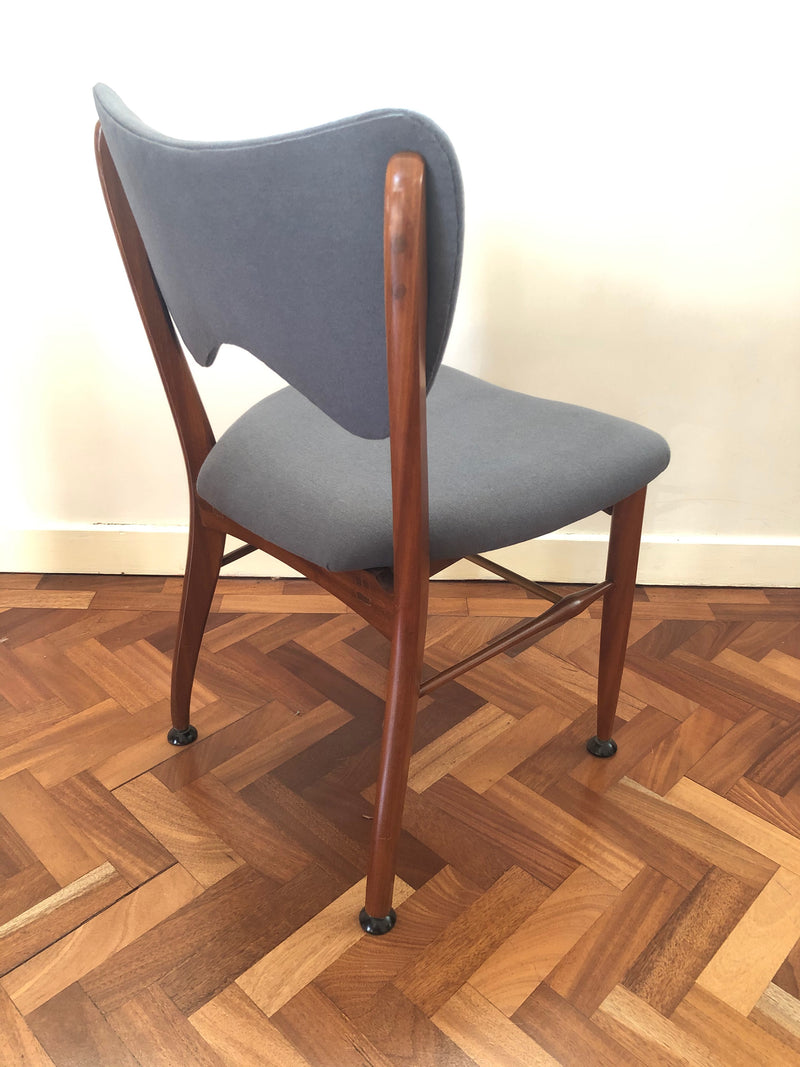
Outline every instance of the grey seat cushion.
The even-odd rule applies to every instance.
[[[495,387],[454,369],[443,366],[428,399],[429,494],[431,558],[448,559],[514,544],[548,533],[613,504],[648,483],[668,465],[669,448],[661,436],[634,423],[577,406],[539,399]],[[389,441],[363,439],[343,429],[292,388],[285,388],[252,407],[223,435],[202,466],[197,485],[201,497],[241,525],[269,541],[330,570],[362,569],[392,565],[392,519]]]

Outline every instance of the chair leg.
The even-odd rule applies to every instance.
[[[646,489],[645,487],[613,506],[607,563],[606,580],[614,583],[605,596],[603,607],[598,678],[597,734],[588,740],[586,747],[591,754],[601,758],[611,757],[618,749],[612,735],[626,652],[637,570]]]
[[[189,722],[191,694],[201,643],[219,573],[226,535],[203,526],[197,507],[193,506],[190,527],[189,545],[172,672],[171,703],[172,727],[167,736],[171,744],[181,746],[188,745],[197,739],[197,729]]]
[[[385,934],[394,926],[396,917],[392,904],[398,842],[400,835],[418,699],[424,641],[425,624],[422,620],[419,625],[404,633],[399,625],[393,641],[387,686],[387,698],[368,871],[365,907],[359,917],[363,929],[369,934]],[[422,609],[427,610],[427,589]]]

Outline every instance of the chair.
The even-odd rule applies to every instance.
[[[187,746],[198,737],[188,715],[195,667],[220,566],[258,548],[285,562],[341,599],[390,640],[391,652],[363,926],[372,935],[393,927],[392,889],[418,698],[503,650],[548,632],[603,597],[596,735],[586,743],[593,756],[610,757],[617,750],[612,734],[631,613],[646,486],[668,463],[669,451],[662,437],[633,423],[576,406],[523,396],[440,365],[454,310],[461,261],[463,208],[459,167],[449,141],[429,119],[405,111],[379,111],[286,136],[237,142],[202,143],[173,140],[146,127],[109,88],[97,86],[97,162],[110,217],[180,436],[192,496],[189,547],[172,678],[170,743]],[[552,607],[421,684],[429,577],[463,557],[552,601]],[[612,515],[605,581],[562,597],[483,558],[480,553],[540,536],[603,509]],[[252,407],[216,442],[172,323],[195,360],[208,366],[223,342],[242,346],[275,370],[290,384]],[[246,546],[224,556],[225,536],[240,538]]]

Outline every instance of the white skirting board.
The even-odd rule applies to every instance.
[[[188,528],[127,525],[95,525],[87,527],[0,530],[0,572],[177,575],[183,573]],[[667,537],[645,537],[640,557],[639,578],[640,584],[686,586],[800,587],[800,538],[770,539]],[[557,582],[594,582],[603,578],[606,541],[601,535],[557,534],[491,554],[493,559],[535,580]],[[285,577],[295,575],[289,568],[263,553],[253,553],[225,569],[225,575]],[[444,578],[492,578],[488,573],[464,561],[439,575]]]

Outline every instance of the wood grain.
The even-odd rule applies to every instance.
[[[727,1067],[727,1061],[718,1057],[704,1040],[689,1034],[679,1026],[623,987],[618,985],[608,995],[591,1019],[608,1035],[645,1063],[654,1067],[682,1067],[687,1064],[696,1067]]]
[[[240,989],[236,984],[228,987],[190,1016],[190,1022],[204,1040],[229,1067],[308,1067],[309,1063]]]
[[[414,1003],[428,1015],[437,1011],[494,950],[536,907],[541,900],[541,887],[529,875],[517,868],[511,868],[430,946],[421,953],[410,967],[401,973],[395,981],[396,986]]]
[[[363,881],[356,884],[239,977],[236,983],[267,1017],[272,1015],[364,935],[354,916],[360,910],[364,889]],[[394,890],[399,904],[413,891],[401,882]]]
[[[114,794],[140,823],[147,828],[193,877],[202,885],[209,886],[233,871],[244,862],[241,857],[203,822],[181,798],[172,793],[152,775],[145,774],[117,789]]]
[[[309,582],[222,579],[201,653],[195,720],[204,732],[198,744],[180,753],[165,744],[165,666],[173,647],[179,579],[52,575],[22,582],[9,577],[18,604],[0,614],[3,684],[0,688],[0,1006],[0,1063],[64,1066],[186,1063],[294,1067],[476,1067],[620,1065],[729,1067],[800,1063],[800,928],[796,907],[800,861],[799,707],[789,713],[800,660],[798,600],[777,590],[639,590],[617,735],[621,752],[604,767],[584,751],[594,720],[592,688],[600,620],[592,611],[537,645],[512,650],[421,701],[413,743],[412,781],[398,851],[402,885],[397,927],[385,938],[365,937],[357,922],[373,809],[388,642],[352,613],[319,612],[321,590]],[[468,653],[530,612],[525,592],[485,583],[439,583],[431,599],[428,672]],[[222,598],[242,595],[251,611],[219,613]],[[39,591],[89,605],[60,608],[29,594]]]
[[[465,983],[432,1018],[434,1023],[476,1062],[488,1067],[557,1067],[558,1061],[509,1020],[504,1014],[473,988],[470,983]]]
[[[54,801],[50,795],[28,772],[23,770],[0,783],[0,812],[62,886],[68,885],[102,864],[104,858],[75,826],[68,814]]]
[[[138,1061],[158,1067],[170,1067],[177,1063],[190,1063],[199,1067],[223,1067],[224,1062],[162,991],[157,985],[133,998],[109,1014],[109,1022]]]
[[[578,941],[616,900],[619,891],[595,873],[585,868],[577,868],[538,908],[471,976],[470,985],[507,1016],[511,1016]]]
[[[759,999],[750,1015],[750,1019],[784,1044],[792,1048],[795,1052],[800,1053],[800,1002],[772,981]]]
[[[39,901],[27,910],[16,915],[0,927],[0,973],[5,973],[72,930],[81,923],[125,895],[130,887],[109,862],[107,862],[57,892]]]
[[[422,792],[458,765],[480,751],[490,742],[507,731],[518,720],[487,703],[423,749],[415,753],[411,760],[408,783],[409,787],[417,792]]]
[[[758,1001],[781,962],[800,937],[800,876],[788,870],[779,869],[697,978],[698,985],[744,1015],[748,1015]]]
[[[189,901],[202,890],[197,882],[176,865],[121,900],[7,974],[0,983],[23,1014],[34,1010],[130,943]]]
[[[639,1067],[644,1062],[638,1056],[630,1053],[612,1037],[551,990],[546,984],[541,984],[518,1010],[513,1018],[523,1031],[535,1040],[560,1063],[569,1064],[590,1063],[599,1067]]]
[[[49,1057],[12,1001],[4,991],[0,989],[0,1036],[0,1047],[7,1062],[22,1067],[53,1067],[54,1061]],[[62,1059],[61,1063],[68,1062]]]
[[[752,901],[756,894],[734,877],[712,867],[695,889],[672,914],[667,922],[634,963],[623,984],[631,991],[663,1014],[670,1015],[691,988],[704,968],[706,960],[718,949]]]
[[[26,1022],[56,1064],[79,1064],[83,1067],[136,1067],[138,1062],[124,1044],[108,1021],[85,993],[79,984],[75,983],[53,997],[29,1015]]]
[[[301,991],[272,1019],[295,1051],[300,1050],[309,1064],[332,1062],[343,1067],[391,1067],[396,1061],[383,1053],[364,1032],[362,1028],[342,1012],[313,984]],[[314,1025],[309,1025],[309,1020],[314,1020]]]
[[[699,1041],[709,1045],[727,1067],[751,1067],[756,1063],[774,1064],[783,1067],[800,1067],[800,1056],[788,1046],[701,988],[693,988],[675,1010],[672,1019],[679,1028]]]
[[[589,1017],[612,990],[629,972],[634,963],[656,936],[686,896],[686,892],[676,883],[649,867],[645,867],[604,913],[553,968],[547,979],[549,986]]]
[[[715,827],[735,840],[795,873],[800,875],[800,838],[743,808],[736,803],[698,785],[689,779],[684,779],[673,787],[665,798],[668,802],[700,818],[705,825]]]

